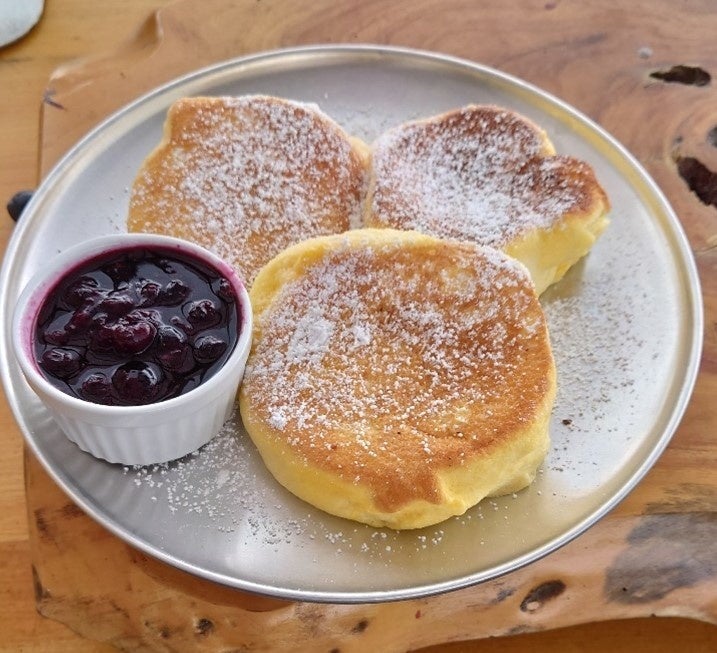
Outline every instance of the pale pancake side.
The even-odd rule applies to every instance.
[[[281,253],[261,270],[250,292],[255,314],[254,343],[239,397],[243,423],[273,475],[294,494],[325,511],[376,526],[417,529],[462,513],[485,497],[515,491],[530,483],[549,446],[548,424],[555,393],[555,370],[545,319],[527,270],[518,262],[496,250],[467,243],[448,242],[414,232],[368,228],[303,242]]]
[[[343,232],[359,223],[366,189],[368,157],[367,146],[349,135],[335,122],[315,106],[266,96],[199,97],[179,99],[168,110],[161,142],[145,160],[134,182],[129,205],[128,231],[163,233],[186,239],[210,249],[235,267],[249,285],[260,267],[287,246],[313,236]]]
[[[557,155],[545,131],[526,118],[509,110],[491,106],[469,105],[431,118],[404,123],[382,134],[372,145],[371,177],[364,219],[365,226],[411,229],[449,239],[463,240],[500,248],[523,262],[530,271],[539,293],[562,277],[571,266],[588,252],[608,223],[609,200],[588,164],[575,158]]]

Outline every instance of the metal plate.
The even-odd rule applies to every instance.
[[[702,324],[700,293],[693,260],[676,217],[654,183],[627,152],[600,128],[560,101],[519,80],[467,62],[428,53],[375,47],[319,47],[269,53],[229,62],[180,79],[132,103],[87,136],[52,171],[27,208],[9,246],[0,281],[2,375],[10,402],[31,450],[70,497],[99,522],[132,545],[182,569],[230,586],[291,599],[339,602],[387,601],[446,591],[493,578],[535,560],[571,540],[616,505],[654,463],[672,436],[691,393],[700,353]],[[536,481],[522,493],[481,503],[463,516],[420,531],[396,532],[368,527],[323,514],[287,493],[268,474],[238,421],[230,422],[220,436],[195,455],[169,465],[137,469],[107,464],[81,452],[64,437],[21,378],[12,354],[8,330],[15,297],[33,272],[49,257],[78,240],[124,230],[129,188],[142,160],[160,139],[166,108],[181,95],[266,93],[317,103],[349,131],[369,141],[391,125],[469,103],[493,103],[519,111],[545,127],[559,151],[592,163],[613,204],[612,223],[588,257],[541,298],[549,320],[559,378],[559,390],[552,420],[552,446]]]

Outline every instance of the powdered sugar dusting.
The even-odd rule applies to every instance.
[[[182,522],[193,515],[201,516],[201,521],[217,532],[237,535],[237,530],[251,541],[258,540],[268,544],[287,542],[296,537],[303,536],[308,528],[316,528],[309,515],[283,520],[279,524],[269,517],[285,499],[282,489],[265,481],[259,472],[261,462],[253,446],[238,429],[239,420],[234,418],[226,423],[220,433],[206,445],[183,459],[157,465],[125,467],[124,472],[133,479],[135,485],[152,492],[152,499],[166,506],[168,511]]]
[[[578,209],[588,201],[592,172],[584,163],[567,157],[545,156],[545,139],[537,128],[514,113],[495,108],[470,106],[433,119],[408,123],[387,132],[374,142],[373,173],[375,179],[369,223],[417,230],[445,237],[501,247],[521,235],[534,229],[551,227],[565,215]]]
[[[179,460],[156,465],[123,467],[123,472],[137,491],[149,496],[151,501],[164,508],[178,526],[196,518],[208,531],[207,537],[226,536],[236,541],[236,546],[252,546],[257,542],[276,551],[301,542],[313,548],[326,547],[326,551],[335,555],[359,554],[365,563],[388,561],[395,554],[417,552],[442,545],[444,531],[442,527],[426,530],[413,536],[346,522],[322,513],[316,514],[312,507],[295,498],[269,477],[253,444],[240,427],[240,419],[236,416],[227,422],[217,436],[197,451]]]
[[[363,165],[345,133],[315,106],[254,96],[234,98],[199,98],[179,101],[170,111],[168,120],[172,125],[171,141],[167,147],[150,157],[134,186],[130,204],[130,229],[144,231],[160,231],[192,238],[234,265],[249,283],[262,265],[287,246],[313,236],[341,232],[359,221],[365,181]]]
[[[601,260],[587,271],[576,268],[562,282],[541,297],[550,328],[559,379],[553,422],[553,445],[545,463],[547,469],[559,472],[564,482],[587,484],[593,478],[597,487],[601,487],[612,468],[604,462],[611,461],[616,450],[626,451],[641,441],[646,416],[659,414],[666,402],[663,384],[674,364],[671,336],[657,326],[663,318],[664,297],[653,295],[653,285],[661,273],[645,261],[644,245],[637,236],[627,233],[613,241],[609,249],[596,250]],[[616,259],[607,259],[608,251]]]

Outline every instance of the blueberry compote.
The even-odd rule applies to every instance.
[[[109,405],[141,405],[159,402],[186,393],[214,374],[225,362],[237,342],[240,319],[238,301],[229,282],[208,265],[190,255],[162,249],[138,247],[117,250],[88,260],[66,274],[49,294],[40,310],[35,332],[35,353],[37,362],[47,379],[62,391],[94,403]]]

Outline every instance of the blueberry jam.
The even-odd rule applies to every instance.
[[[154,403],[178,396],[196,387],[220,369],[236,345],[241,317],[236,296],[229,282],[211,267],[190,255],[164,249],[137,247],[117,250],[88,260],[65,275],[47,296],[38,314],[34,342],[36,360],[45,377],[60,390],[90,402],[108,405],[140,405]]]

